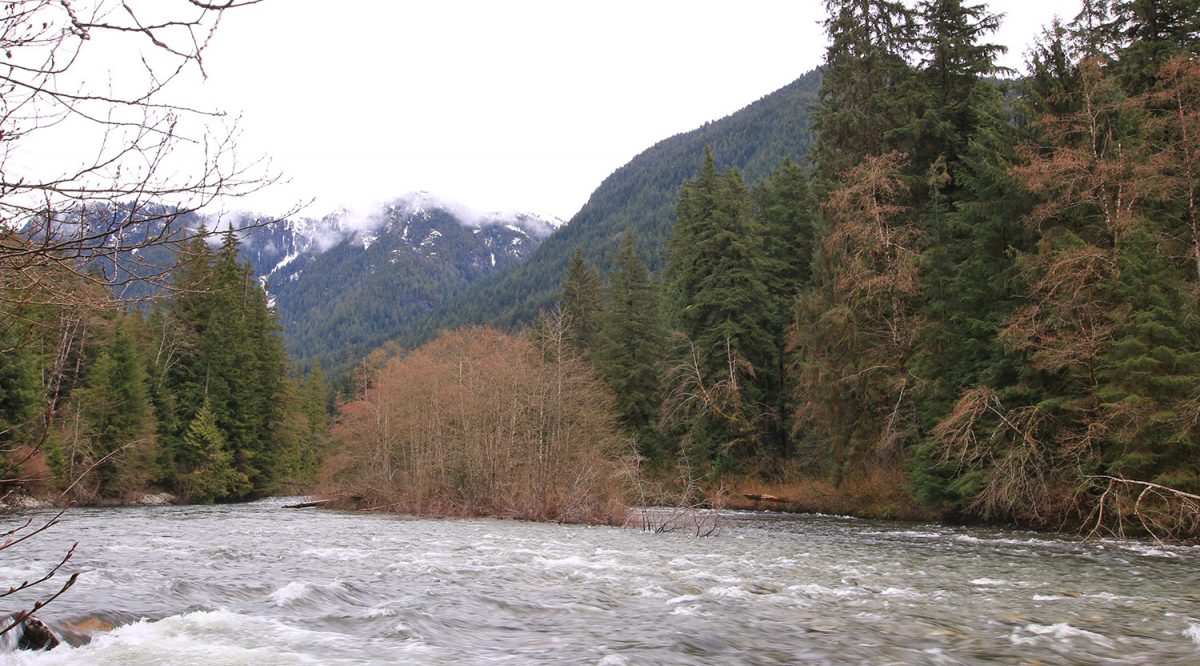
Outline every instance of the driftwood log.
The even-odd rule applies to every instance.
[[[758,501],[764,501],[786,503],[794,503],[794,501],[790,499],[768,494],[757,494],[745,493],[744,497],[751,500]]]
[[[323,505],[333,501],[332,499],[327,499],[323,500],[318,500],[290,505],[286,505],[281,508],[290,509],[310,508]]]

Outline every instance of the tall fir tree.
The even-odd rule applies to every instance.
[[[154,444],[154,420],[148,396],[145,366],[132,330],[134,315],[118,315],[112,339],[93,364],[82,399],[84,416],[91,434],[91,455],[99,482],[99,493],[109,495],[137,488],[121,488],[118,481],[123,471],[130,472],[136,467],[145,467],[144,461],[158,458],[149,450]],[[158,477],[157,470],[142,470],[152,479]]]
[[[819,101],[812,118],[817,131],[811,158],[815,166],[817,183],[822,190],[832,186],[842,174],[868,156],[909,149],[913,110],[909,96],[914,74],[908,59],[914,47],[914,14],[904,3],[893,0],[826,0],[827,18],[824,25],[830,43],[826,50]]]
[[[602,283],[598,270],[583,257],[582,248],[577,246],[572,256],[561,287],[562,314],[568,326],[573,344],[586,354],[590,354],[599,341],[599,332],[601,324],[602,298]]]
[[[665,344],[665,332],[660,305],[659,287],[638,255],[636,237],[632,231],[623,236],[604,300],[603,325],[600,334],[599,364],[608,385],[615,395],[624,426],[635,436],[640,454],[655,464],[668,460],[669,452],[659,431],[660,409],[662,398],[661,376]]]
[[[735,170],[717,174],[710,150],[706,152],[700,175],[682,187],[677,206],[677,222],[671,237],[668,271],[671,324],[682,334],[686,350],[676,356],[675,394],[708,395],[700,401],[690,428],[696,453],[703,462],[714,463],[717,468],[756,453],[761,440],[763,402],[778,364],[776,343],[770,334],[771,300],[763,274],[767,259],[762,228],[753,215],[749,191]]]
[[[810,187],[808,174],[797,164],[787,160],[757,190],[757,216],[761,222],[766,259],[764,263],[763,278],[771,298],[768,331],[776,345],[775,354],[776,368],[772,371],[773,383],[767,388],[766,405],[770,413],[772,424],[767,435],[776,456],[783,458],[791,453],[790,438],[795,397],[795,384],[789,368],[788,334],[795,317],[798,298],[811,286],[814,248],[818,224],[817,206]]]

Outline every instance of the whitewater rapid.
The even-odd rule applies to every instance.
[[[85,644],[41,653],[0,652],[0,664],[572,664],[1015,663],[1200,663],[1200,550],[1127,541],[1088,541],[1023,532],[867,521],[841,517],[735,513],[724,515],[717,535],[698,539],[690,529],[659,535],[632,528],[599,528],[493,520],[435,520],[281,507],[291,500],[267,500],[242,506],[74,509],[18,557],[0,552],[0,585],[27,578],[49,566],[74,540],[80,543],[70,569],[82,572],[75,587],[39,614],[51,627],[112,626]]]

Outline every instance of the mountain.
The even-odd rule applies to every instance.
[[[562,221],[525,213],[478,213],[462,205],[422,193],[406,195],[367,212],[342,210],[319,219],[301,218],[279,219],[243,214],[229,221],[239,232],[239,253],[257,279],[265,286],[283,327],[284,337],[293,358],[305,368],[319,358],[328,369],[343,369],[394,336],[394,331],[440,306],[469,285],[524,262]],[[72,218],[55,233],[68,237],[96,238],[96,244],[82,243],[76,254],[108,278],[116,295],[134,302],[159,296],[176,260],[174,246],[205,223],[210,230],[225,228],[190,212],[180,215],[165,205],[146,204],[137,206],[94,207],[83,218]],[[41,238],[35,230],[26,231],[33,239]]]
[[[820,72],[814,69],[787,86],[722,119],[662,141],[638,155],[603,181],[578,213],[567,224],[548,237],[528,261],[472,285],[424,317],[396,330],[394,337],[407,346],[430,338],[437,330],[481,323],[512,327],[533,321],[539,312],[553,306],[573,248],[580,245],[587,259],[606,270],[615,256],[620,236],[627,230],[636,231],[641,259],[658,272],[665,264],[665,248],[674,220],[674,205],[681,184],[697,174],[706,145],[712,149],[718,168],[736,167],[747,182],[757,182],[775,170],[785,158],[804,164],[813,138],[809,114],[820,85]]]
[[[283,220],[250,229],[242,240],[241,252],[272,298],[292,356],[305,367],[318,358],[328,367],[345,367],[389,339],[396,329],[440,306],[471,284],[527,260],[559,222],[530,214],[478,214],[426,194],[412,194],[365,214],[342,210],[320,219]]]

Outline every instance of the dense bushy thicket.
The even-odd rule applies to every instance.
[[[370,387],[357,399],[342,406],[331,435],[336,447],[322,473],[321,492],[345,504],[364,508],[425,514],[472,516],[485,515],[568,522],[623,523],[626,519],[622,460],[627,444],[614,417],[613,399],[592,372],[562,340],[562,328],[547,325],[540,335],[515,336],[482,327],[447,333],[411,353],[392,358],[370,378]]]

